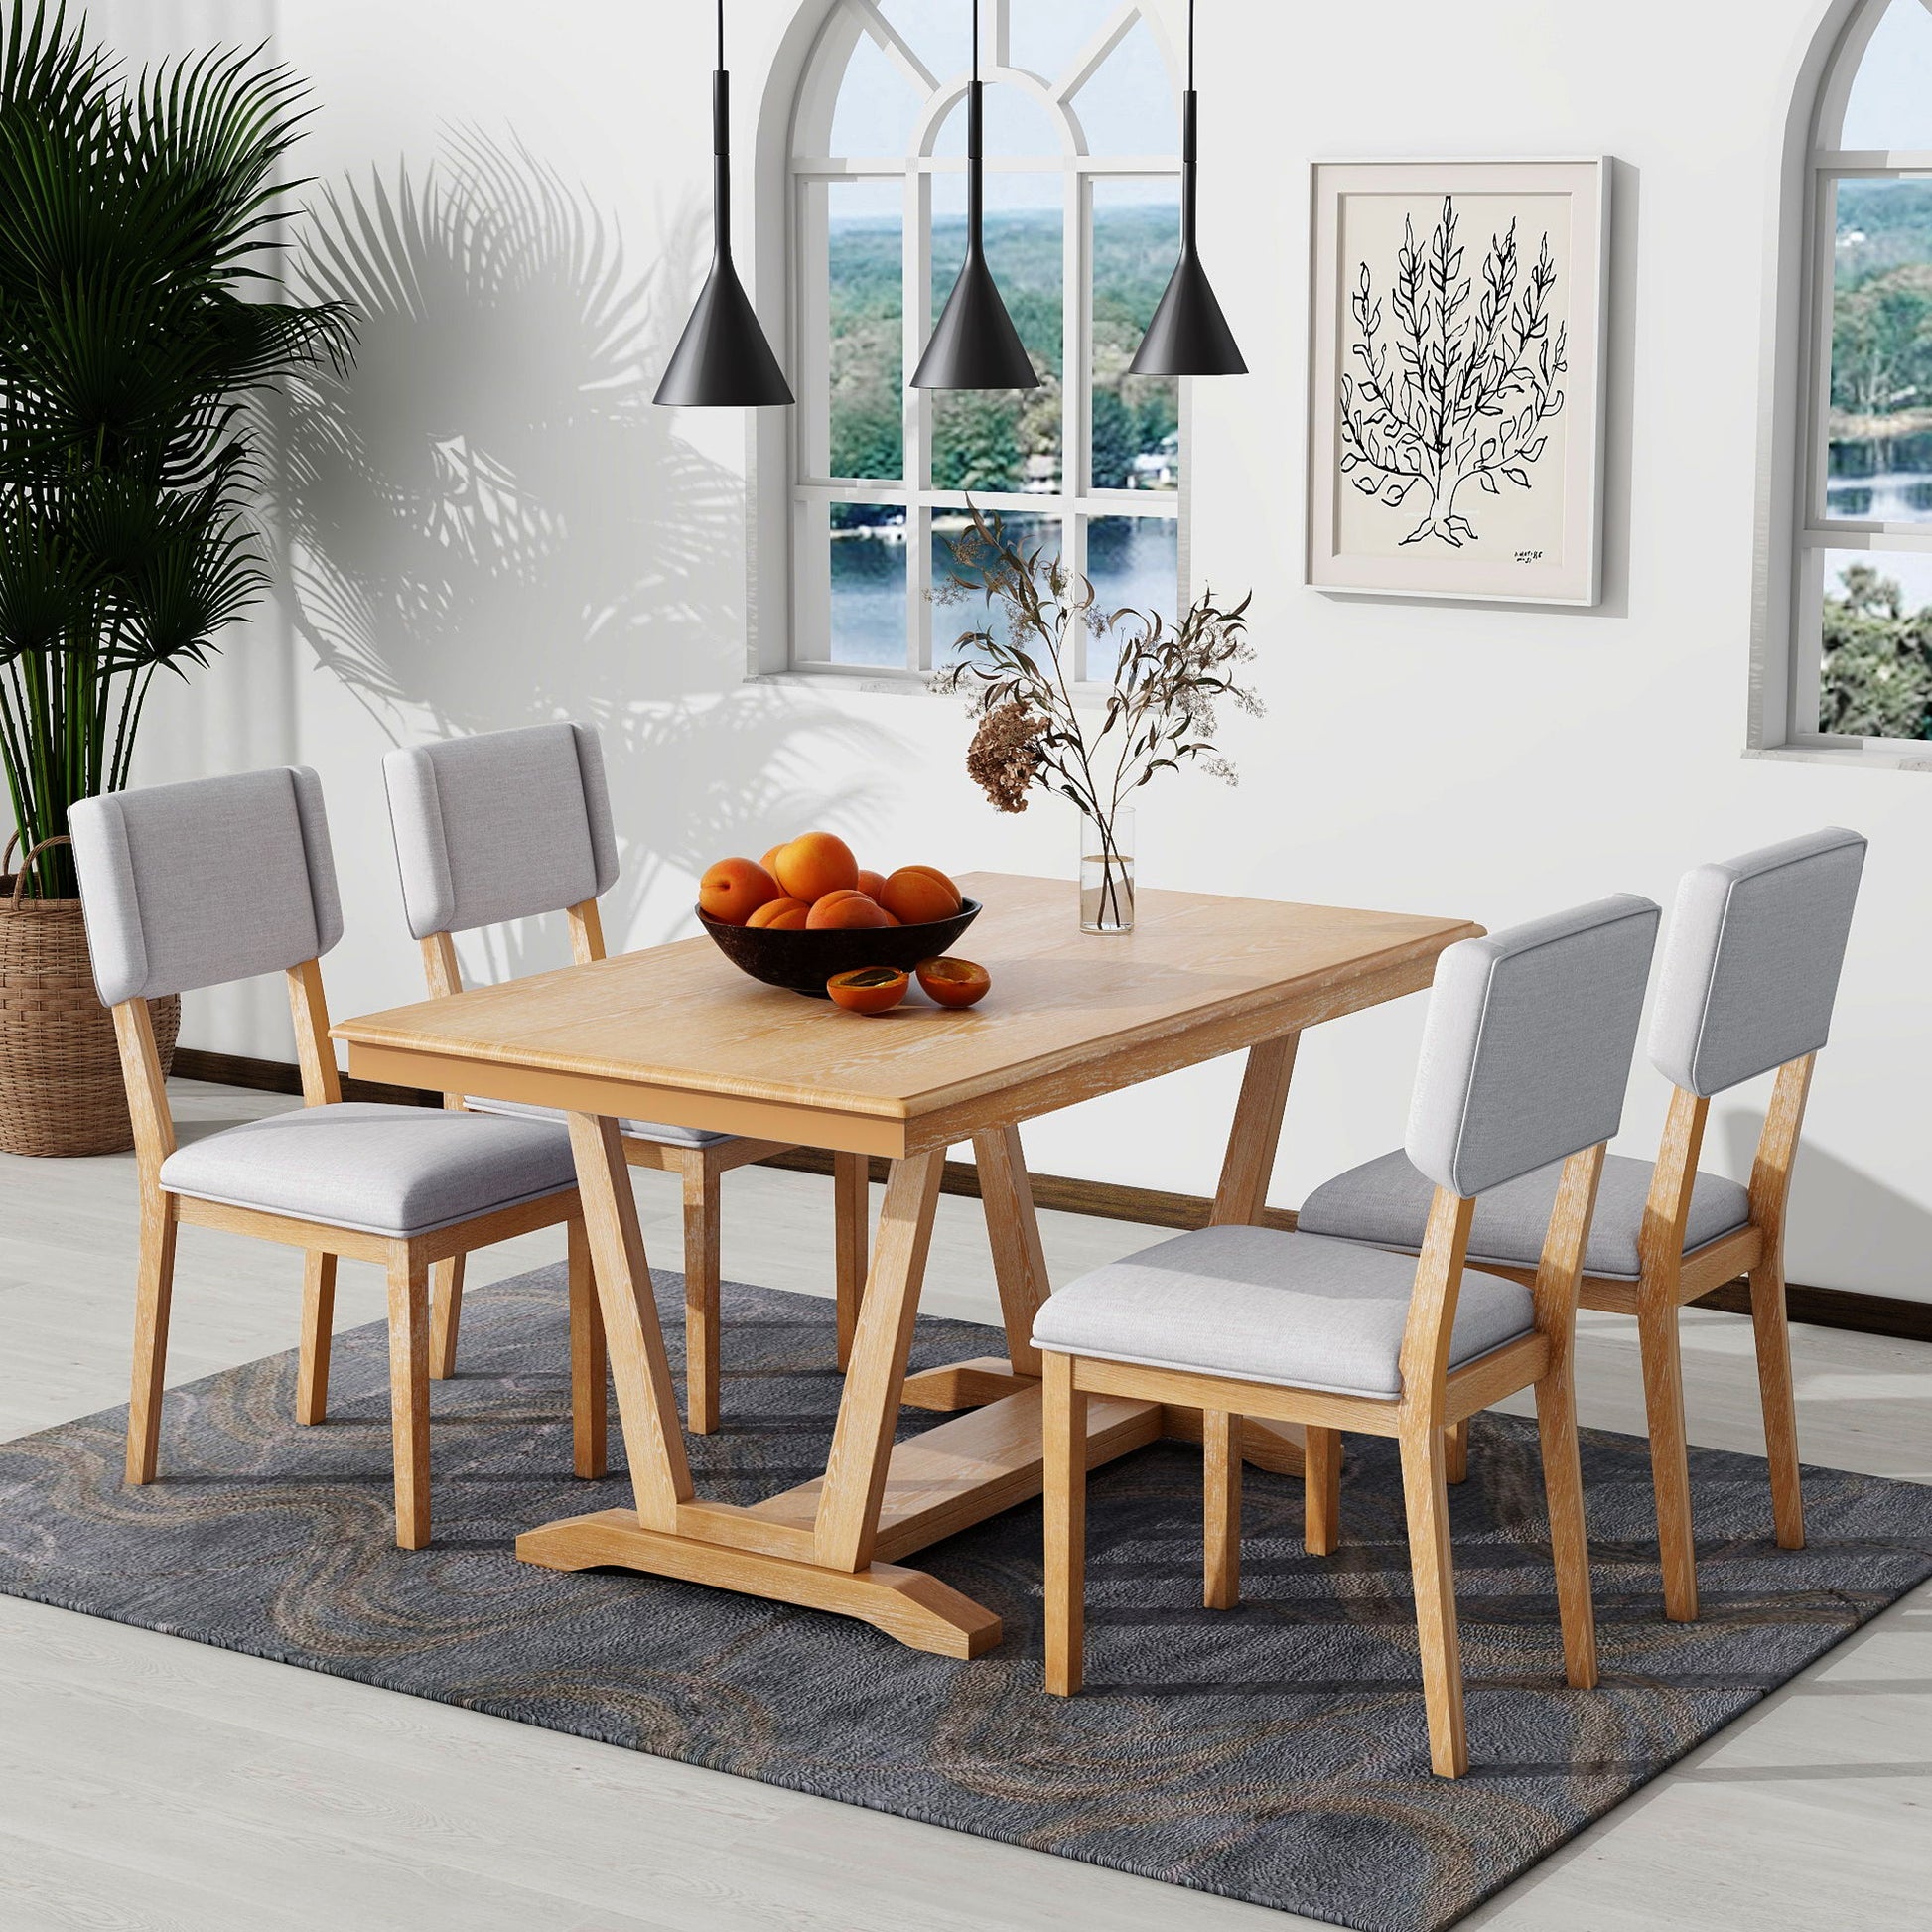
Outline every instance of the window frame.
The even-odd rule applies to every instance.
[[[932,398],[908,383],[932,330],[932,203],[935,178],[965,172],[965,158],[931,153],[948,118],[965,96],[971,73],[936,76],[871,0],[835,0],[807,58],[788,132],[784,213],[789,317],[798,404],[790,414],[787,473],[790,597],[786,659],[789,671],[922,686],[932,671],[932,513],[966,507],[966,492],[931,486]],[[1147,0],[1122,0],[1061,75],[1050,79],[1012,64],[1011,0],[991,0],[990,63],[982,59],[981,79],[1025,93],[1058,125],[1063,146],[1059,156],[989,155],[987,173],[1063,174],[1060,483],[1048,492],[973,492],[980,507],[1058,520],[1066,564],[1085,574],[1088,523],[1099,517],[1152,517],[1173,523],[1176,539],[1175,612],[1184,609],[1188,571],[1191,382],[1177,381],[1179,479],[1173,490],[1096,489],[1091,486],[1093,387],[1092,219],[1095,183],[1126,178],[1180,182],[1180,156],[1091,154],[1074,99],[1136,26],[1145,23],[1161,56],[1179,117],[1179,76],[1164,25]],[[830,476],[830,335],[824,287],[828,247],[827,197],[812,188],[842,181],[902,182],[901,226],[903,428],[901,475],[897,481]],[[830,658],[829,515],[833,502],[905,506],[906,659],[903,665],[839,664]],[[829,134],[847,65],[861,35],[871,38],[924,99],[905,155],[832,155]],[[1075,683],[1088,683],[1085,632],[1076,637]]]
[[[1786,204],[1797,203],[1797,232],[1785,238],[1796,267],[1796,291],[1774,308],[1766,364],[1774,425],[1785,429],[1785,450],[1773,436],[1759,466],[1785,500],[1782,529],[1759,576],[1753,622],[1753,714],[1747,752],[1755,756],[1932,770],[1932,741],[1829,733],[1818,727],[1822,696],[1824,569],[1821,552],[1932,553],[1932,520],[1914,523],[1827,515],[1836,244],[1836,194],[1839,181],[1932,179],[1932,150],[1855,150],[1840,145],[1853,85],[1891,0],[1837,0],[1821,23],[1793,88],[1793,109],[1787,132]],[[1932,0],[1921,1],[1932,31]]]

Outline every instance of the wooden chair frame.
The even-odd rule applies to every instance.
[[[1433,1769],[1447,1778],[1464,1774],[1468,1759],[1447,1498],[1449,1426],[1525,1387],[1535,1392],[1568,1682],[1582,1689],[1595,1685],[1597,1668],[1573,1379],[1574,1328],[1579,1284],[1605,1152],[1601,1143],[1567,1159],[1533,1287],[1534,1330],[1455,1370],[1447,1365],[1475,1200],[1436,1189],[1400,1351],[1401,1395],[1387,1399],[1341,1395],[1044,1350],[1045,1686],[1052,1694],[1073,1695],[1083,1678],[1083,1590],[1086,1406],[1090,1395],[1191,1405],[1203,1411],[1204,1602],[1208,1608],[1231,1608],[1239,1598],[1240,1418],[1302,1424],[1307,1435],[1305,1547],[1315,1556],[1331,1554],[1337,1535],[1340,1431],[1393,1437],[1400,1448]]]
[[[724,1173],[789,1149],[791,1143],[744,1138],[694,1147],[623,1135],[621,1144],[627,1165],[678,1174],[682,1186],[686,1311],[686,1424],[694,1434],[711,1434],[719,1426],[721,1397],[720,1281],[720,1179]],[[848,1367],[868,1267],[869,1229],[869,1165],[864,1155],[834,1154],[837,1360],[841,1372]],[[436,1380],[455,1376],[463,1282],[464,1259],[460,1253],[435,1264],[430,1371]],[[463,985],[453,934],[444,931],[421,940],[428,988],[433,998],[461,993]],[[605,959],[606,948],[597,901],[593,897],[567,907],[573,959],[580,966]],[[460,1110],[466,1105],[461,1094],[445,1094],[445,1107]]]
[[[1666,1614],[1672,1621],[1693,1621],[1699,1612],[1678,1311],[1742,1274],[1747,1275],[1778,1548],[1802,1549],[1805,1537],[1784,1274],[1786,1217],[1793,1171],[1815,1061],[1815,1051],[1779,1066],[1748,1182],[1748,1223],[1687,1253],[1684,1240],[1711,1100],[1675,1087],[1640,1227],[1638,1280],[1583,1275],[1579,1293],[1582,1308],[1636,1317],[1650,1441]],[[1528,1281],[1528,1271],[1484,1263],[1485,1270]]]
[[[592,1479],[606,1474],[607,1380],[604,1337],[581,1202],[575,1187],[414,1237],[393,1237],[174,1193],[161,1183],[160,1169],[177,1144],[147,1000],[135,997],[112,1008],[135,1136],[141,1206],[139,1277],[126,1461],[126,1481],[140,1486],[155,1481],[178,1228],[188,1224],[240,1233],[304,1250],[304,1291],[296,1408],[297,1423],[313,1426],[326,1420],[337,1263],[342,1257],[380,1264],[387,1272],[396,1541],[402,1549],[422,1549],[431,1537],[429,1435],[429,1273],[452,1256],[561,1222],[567,1227],[572,1360],[573,1460],[576,1474]],[[330,1105],[342,1099],[318,961],[310,960],[286,971],[306,1106]]]

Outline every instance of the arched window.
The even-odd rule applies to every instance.
[[[1932,738],[1932,0],[1866,0],[1844,22],[1813,104],[1806,204],[1808,302],[1803,432],[1793,452],[1798,479],[1788,744],[1845,750]]]
[[[790,164],[794,368],[792,663],[800,667],[923,671],[945,661],[962,626],[960,608],[931,605],[925,593],[952,568],[947,539],[961,527],[968,495],[1093,579],[1106,608],[1177,609],[1184,496],[1180,384],[1125,373],[1173,267],[1178,244],[1178,101],[1168,52],[1139,5],[1118,0],[1057,0],[1051,7],[990,0],[983,7],[988,257],[1042,384],[1032,392],[919,392],[905,386],[964,255],[964,95],[970,70],[970,0],[838,0],[811,54],[793,116]],[[1096,650],[1077,675],[1108,676]]]

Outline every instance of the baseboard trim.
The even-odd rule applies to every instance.
[[[1037,1207],[1183,1231],[1205,1226],[1211,1202],[1203,1196],[1049,1174],[1032,1176]],[[1787,1285],[1787,1308],[1792,1320],[1890,1338],[1932,1342],[1932,1303],[1793,1283]],[[172,1069],[177,1076],[262,1091],[296,1094],[301,1091],[299,1069],[291,1063],[178,1047]],[[440,1094],[344,1077],[344,1099],[439,1107]],[[784,1170],[830,1175],[833,1157],[819,1150],[796,1149],[766,1158],[765,1165]],[[1742,1277],[1702,1297],[1695,1307],[1748,1315],[1748,1292]],[[979,1199],[979,1177],[972,1164],[948,1161],[943,1166],[942,1192]],[[1270,1209],[1265,1212],[1265,1225],[1292,1231],[1298,1222],[1294,1210]],[[883,1184],[888,1168],[885,1159],[873,1158],[871,1178]]]

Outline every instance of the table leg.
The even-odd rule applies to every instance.
[[[943,1162],[940,1149],[898,1160],[892,1171],[825,1475],[747,1508],[695,1499],[692,1489],[620,1144],[609,1123],[572,1116],[580,1181],[637,1504],[544,1524],[517,1537],[518,1558],[562,1572],[614,1565],[858,1617],[914,1648],[959,1658],[979,1656],[1002,1638],[999,1615],[923,1572],[899,1567],[896,1560],[1042,1492],[1040,1384],[1008,1374],[1018,1391],[897,1446],[894,1440]],[[1160,1404],[1096,1396],[1087,1402],[1086,1461],[1095,1466],[1158,1439],[1165,1413]],[[1008,1175],[1019,1252],[1037,1252],[1037,1232],[1023,1175]]]
[[[678,1505],[693,1496],[673,1383],[660,1326],[620,1129],[614,1120],[572,1113],[568,1119],[582,1204],[638,1520],[649,1527],[668,1530],[675,1527]]]
[[[943,1149],[895,1161],[888,1180],[872,1269],[862,1305],[814,1529],[814,1558],[826,1567],[856,1571],[871,1562],[943,1166]]]
[[[1050,1289],[1031,1185],[1016,1125],[978,1133],[973,1142],[984,1210],[1009,1345],[1009,1362],[1016,1375],[1036,1379],[1041,1375],[1040,1354],[1032,1341],[1033,1323]]]
[[[1229,1140],[1208,1225],[1258,1225],[1262,1222],[1299,1042],[1299,1034],[1289,1034],[1259,1042],[1250,1049]]]

